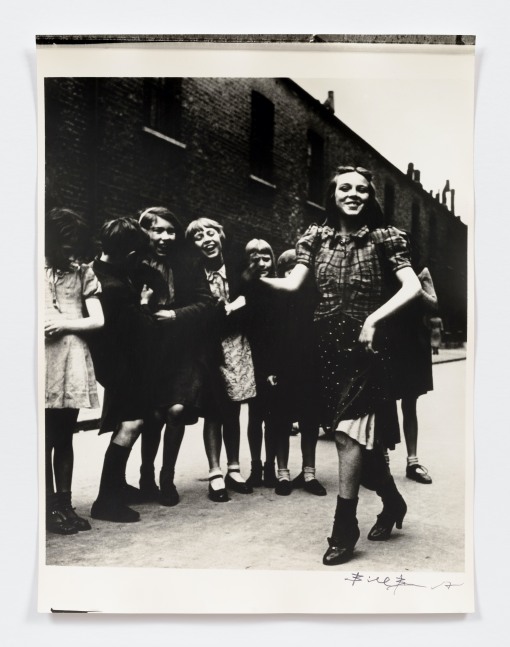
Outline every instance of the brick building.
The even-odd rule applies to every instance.
[[[428,265],[434,278],[446,329],[453,338],[465,338],[467,297],[467,227],[454,214],[454,193],[447,185],[441,197],[428,194],[419,183],[419,173],[411,167],[404,174],[335,116],[332,95],[322,104],[289,79],[259,78],[214,79],[210,78],[51,78],[45,84],[46,148],[46,206],[67,206],[85,214],[95,227],[107,218],[135,214],[143,208],[160,204],[170,207],[185,223],[203,214],[223,222],[228,233],[242,243],[255,236],[267,239],[278,253],[292,245],[309,223],[323,220],[324,189],[336,164],[353,163],[373,169],[378,195],[388,222],[410,232],[418,250],[419,263]]]

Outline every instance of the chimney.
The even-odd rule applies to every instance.
[[[407,177],[410,177],[408,178],[413,179],[414,169],[414,165],[413,163],[409,163],[408,165],[407,172]]]
[[[330,112],[334,115],[335,110],[334,101],[334,91],[328,91],[328,95],[327,99],[323,102],[323,106]]]
[[[450,191],[450,184],[448,179],[442,192],[442,204],[445,205],[447,204],[447,198],[446,194]]]
[[[420,171],[416,169],[415,169],[413,173],[413,179],[420,187],[422,186],[420,181],[421,175]]]
[[[451,197],[451,201],[450,210],[453,215],[455,215],[455,190],[453,189],[451,189],[450,193]]]

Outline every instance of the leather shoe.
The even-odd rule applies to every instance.
[[[237,481],[232,477],[230,471],[225,478],[225,483],[227,488],[241,494],[249,494],[253,493],[253,489],[248,483],[243,481],[241,482]],[[239,470],[231,470],[235,471],[239,472]]]
[[[208,494],[209,499],[214,502],[226,502],[230,501],[226,488],[221,488],[217,490],[213,489],[211,485],[211,481],[218,478],[223,478],[221,474],[219,474],[214,476],[209,479]]]
[[[406,477],[419,483],[424,484],[431,484],[432,480],[428,473],[426,468],[419,464],[414,464],[406,466]]]
[[[323,564],[327,566],[339,565],[348,562],[352,558],[356,541],[350,542],[342,542],[340,538],[332,537],[331,538],[327,538],[329,547],[323,557]]]
[[[390,537],[394,524],[398,530],[402,528],[403,520],[407,511],[407,507],[402,498],[403,506],[404,506],[399,512],[391,512],[384,509],[377,517],[377,521],[371,529],[367,538],[372,541],[385,541]]]
[[[163,481],[161,485],[159,500],[160,504],[167,507],[171,507],[176,506],[180,502],[180,498],[176,487],[172,481],[167,482]]]
[[[287,496],[291,494],[292,490],[292,484],[289,480],[283,479],[277,481],[275,488],[275,494],[282,496]]]
[[[315,478],[308,481],[305,481],[303,472],[302,472],[292,481],[292,485],[294,489],[302,488],[309,493],[318,496],[325,496],[327,492],[320,482]]]
[[[138,522],[140,518],[140,514],[136,511],[123,504],[122,500],[97,499],[93,504],[91,510],[91,517],[96,519],[121,523],[127,523]]]

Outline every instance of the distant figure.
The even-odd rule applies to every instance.
[[[442,320],[439,316],[429,318],[429,323],[431,338],[431,346],[433,355],[438,355],[441,343],[442,337],[442,332],[444,329]]]

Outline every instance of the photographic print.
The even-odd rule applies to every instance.
[[[38,41],[39,145],[39,331],[40,505],[39,610],[134,613],[445,613],[473,611],[472,516],[472,431],[473,327],[472,296],[474,36],[67,37],[39,36]]]

